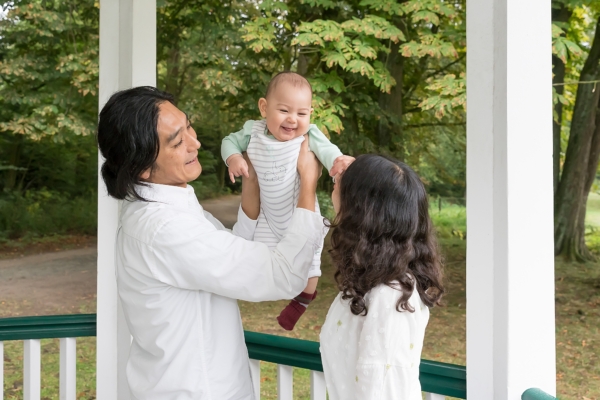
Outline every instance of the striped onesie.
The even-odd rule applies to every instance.
[[[277,245],[285,233],[297,205],[299,194],[299,176],[297,172],[297,162],[301,145],[304,140],[304,135],[288,141],[279,141],[267,132],[266,120],[246,122],[243,129],[226,137],[222,144],[222,156],[225,162],[230,155],[246,151],[259,180],[261,208],[255,233],[254,240],[267,244],[272,249]],[[333,165],[333,161],[343,153],[334,145],[312,124],[308,132],[310,148],[329,171]],[[309,271],[309,278],[321,276],[320,265],[322,244],[315,254],[312,265]],[[319,213],[318,201],[314,210]]]

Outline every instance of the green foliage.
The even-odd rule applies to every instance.
[[[27,191],[23,193],[15,192],[5,192],[0,195],[0,239],[13,239],[26,236],[31,237],[59,234],[77,233],[91,235],[96,234],[97,220],[97,195],[95,191],[91,191],[85,196],[70,198],[61,193],[44,189],[36,191]]]
[[[98,24],[99,12],[92,2],[79,1],[67,2],[49,2],[41,0],[15,1],[5,18],[0,18],[0,133],[23,135],[29,138],[38,139],[44,136],[54,136],[61,141],[73,135],[85,135],[93,132],[97,105],[98,65]]]
[[[552,31],[553,42],[552,51],[554,55],[555,55],[563,61],[563,63],[567,63],[567,59],[569,55],[572,57],[580,57],[582,54],[582,49],[575,43],[564,36],[565,34],[564,30],[560,28],[557,24],[552,24]]]
[[[179,107],[188,113],[202,143],[201,162],[204,168],[202,177],[193,184],[199,196],[210,197],[240,189],[224,180],[226,169],[220,157],[220,142],[225,135],[239,130],[246,120],[261,118],[256,105],[272,75],[283,70],[296,70],[308,78],[314,89],[312,120],[348,155],[377,152],[403,159],[418,171],[433,196],[463,197],[465,185],[465,45],[465,0],[448,1],[436,0],[363,0],[339,3],[330,0],[266,1],[255,3],[237,0],[213,1],[161,0],[157,10],[158,36],[158,87],[174,94]],[[0,22],[0,189],[21,193],[48,190],[71,200],[95,190],[97,154],[93,137],[97,114],[98,52],[98,5],[91,2],[18,0]],[[576,81],[592,36],[593,17],[598,11],[595,2],[562,1],[574,9],[570,22],[553,26],[553,53],[567,62],[567,82]],[[563,126],[567,133],[577,86],[567,85],[564,93],[554,98],[564,104]]]
[[[424,99],[419,105],[423,110],[435,110],[435,116],[441,119],[446,115],[451,113],[458,108],[460,114],[466,107],[466,77],[463,72],[458,79],[455,74],[449,74],[440,79],[432,82],[426,89],[437,94]]]
[[[335,213],[331,197],[331,193],[328,191],[317,191],[317,197],[321,214],[330,221],[333,222],[335,218]]]
[[[448,199],[440,198],[431,198],[430,211],[430,215],[438,237],[443,239],[454,238],[458,238],[462,240],[466,240],[466,208],[464,205],[464,199],[458,199],[452,198]]]
[[[600,13],[600,2],[588,0],[581,1],[569,0],[553,0],[553,7],[557,7],[561,4],[566,5],[572,13],[567,23],[553,23],[552,31],[553,41],[553,54],[565,62],[564,92],[561,96],[556,90],[557,86],[553,86],[553,104],[560,102],[563,106],[562,110],[561,141],[561,166],[564,161],[564,157],[566,152],[577,91],[580,72],[587,57],[595,33],[593,29],[595,25],[595,20]],[[558,122],[559,118],[554,109],[553,119]]]

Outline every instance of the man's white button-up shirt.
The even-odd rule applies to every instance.
[[[138,399],[254,400],[247,352],[237,300],[262,301],[293,298],[304,289],[314,254],[325,233],[322,217],[304,209],[297,209],[285,236],[272,252],[264,244],[247,240],[253,237],[256,221],[251,220],[240,210],[232,233],[200,206],[190,185],[184,188],[149,183],[149,187],[138,187],[140,195],[150,201],[125,201],[122,208],[116,246],[117,284],[129,328],[133,338],[127,368],[127,377],[132,397]]]

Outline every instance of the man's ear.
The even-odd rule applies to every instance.
[[[266,118],[267,102],[266,98],[260,98],[258,102],[259,111],[260,111],[262,117],[265,118]]]
[[[149,180],[151,173],[151,168],[149,168],[147,169],[141,173],[140,178],[140,179],[145,181]]]

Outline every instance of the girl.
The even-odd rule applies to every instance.
[[[439,304],[444,291],[442,283],[442,267],[431,221],[428,214],[428,202],[425,189],[417,174],[405,164],[393,159],[377,155],[362,155],[348,167],[342,178],[338,175],[332,196],[333,204],[337,215],[333,223],[331,258],[336,269],[335,276],[340,292],[331,306],[320,335],[322,357],[327,387],[330,400],[367,399],[422,400],[419,378],[419,366],[425,330],[429,317],[429,307]]]

